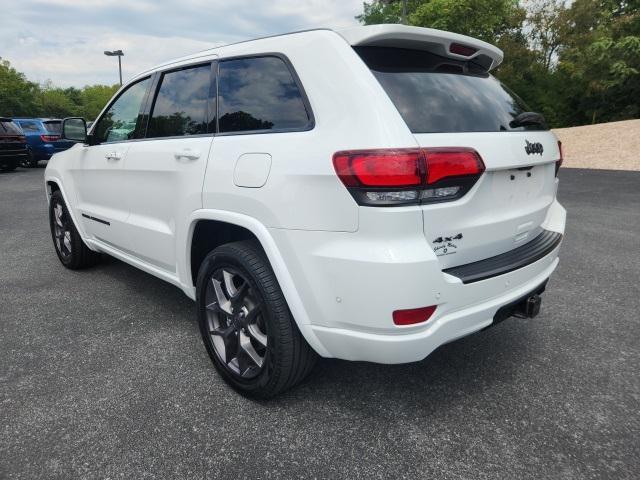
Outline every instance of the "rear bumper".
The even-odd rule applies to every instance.
[[[40,144],[32,146],[32,150],[34,159],[39,160],[46,160],[50,159],[53,154],[59,151],[59,150],[55,148],[53,144]]]
[[[6,151],[0,152],[0,164],[7,164],[16,165],[29,157],[28,150],[24,149],[25,150],[17,150],[8,152]]]
[[[355,360],[389,364],[415,362],[423,359],[440,346],[473,333],[491,325],[496,314],[501,307],[511,303],[536,290],[545,283],[558,264],[557,255],[538,275],[518,287],[504,294],[481,303],[457,310],[428,321],[427,326],[413,333],[399,334],[377,334],[344,329],[315,326],[311,328],[314,335],[333,357],[349,360]]]
[[[489,326],[500,308],[535,290],[546,282],[558,264],[559,243],[544,255],[522,267],[499,275],[465,284],[461,279],[442,271],[438,259],[426,241],[419,221],[414,232],[407,232],[408,223],[401,228],[385,230],[374,235],[365,231],[353,233],[311,232],[280,230],[272,232],[284,256],[310,320],[308,324],[299,324],[300,330],[312,346],[323,356],[381,363],[403,363],[421,360],[439,346]],[[413,326],[395,326],[392,320],[393,310],[423,307],[437,304],[436,312],[427,322]],[[560,234],[564,232],[566,212],[555,200],[542,226],[546,230]]]

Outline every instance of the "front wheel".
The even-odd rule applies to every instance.
[[[288,308],[286,301],[264,252],[256,241],[243,241],[227,244],[217,248],[205,258],[199,272],[197,284],[199,324],[205,345],[213,363],[224,379],[239,392],[252,397],[270,398],[295,386],[309,374],[315,363],[317,356],[302,336]]]
[[[49,207],[49,212],[50,226],[53,242],[58,256],[62,264],[69,269],[81,269],[89,267],[98,262],[99,254],[90,250],[84,243],[75,226],[70,215],[61,192],[58,190],[51,195]]]

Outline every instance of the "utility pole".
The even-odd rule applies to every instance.
[[[119,76],[120,86],[122,86],[122,76],[121,57],[125,55],[124,54],[122,50],[116,50],[112,51],[104,51],[105,56],[117,56],[118,58]]]

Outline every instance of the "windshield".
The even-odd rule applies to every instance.
[[[356,51],[370,69],[390,98],[413,133],[482,132],[536,130],[546,130],[546,126],[536,125],[519,126],[512,122],[521,113],[529,110],[519,97],[509,90],[481,67],[471,62],[462,62],[443,57],[426,51],[380,47],[355,47]]]

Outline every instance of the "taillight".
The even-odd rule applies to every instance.
[[[60,139],[60,136],[56,135],[41,135],[40,138],[45,142],[52,142],[56,141]]]
[[[403,310],[395,310],[392,315],[394,324],[402,326],[416,324],[426,322],[434,313],[437,307],[436,305],[432,306]]]
[[[556,161],[555,168],[555,175],[557,178],[559,170],[562,165],[563,161],[563,157],[562,142],[558,140],[558,145],[560,158]]]
[[[468,192],[484,171],[485,167],[479,155],[475,150],[467,148],[447,147],[424,149],[386,149],[343,151],[334,154],[333,161],[336,172],[359,205],[371,206],[393,206],[448,201],[458,199]]]

